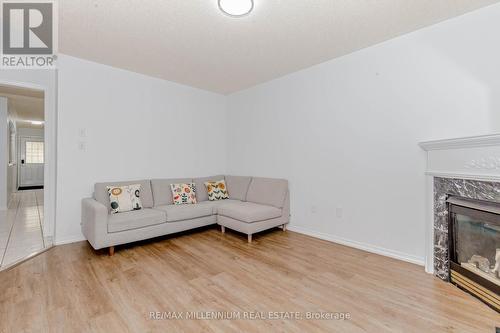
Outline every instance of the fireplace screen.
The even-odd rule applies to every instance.
[[[456,284],[472,293],[494,308],[500,311],[500,299],[499,295],[500,285],[500,205],[494,203],[451,197],[448,200],[450,216],[449,232],[450,280]]]
[[[500,227],[486,222],[476,220],[466,215],[456,214],[456,241],[455,248],[457,260],[460,265],[465,268],[488,279],[494,283],[500,285],[499,271],[500,257]]]

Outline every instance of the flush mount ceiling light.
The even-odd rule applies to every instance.
[[[232,17],[241,17],[249,14],[253,9],[254,5],[253,0],[218,0],[218,5],[220,9],[223,13]]]

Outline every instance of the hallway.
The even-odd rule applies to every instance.
[[[42,235],[43,207],[43,190],[31,190],[14,193],[7,211],[0,211],[0,269],[7,267],[33,254],[38,252],[48,246]]]

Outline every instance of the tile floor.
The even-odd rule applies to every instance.
[[[31,190],[14,193],[7,211],[0,211],[0,269],[7,267],[43,249],[50,244],[43,238],[41,226],[43,219],[43,190]]]

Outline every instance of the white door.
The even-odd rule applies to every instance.
[[[42,186],[44,183],[44,142],[43,138],[37,137],[20,137],[19,162],[19,187],[34,186]]]

